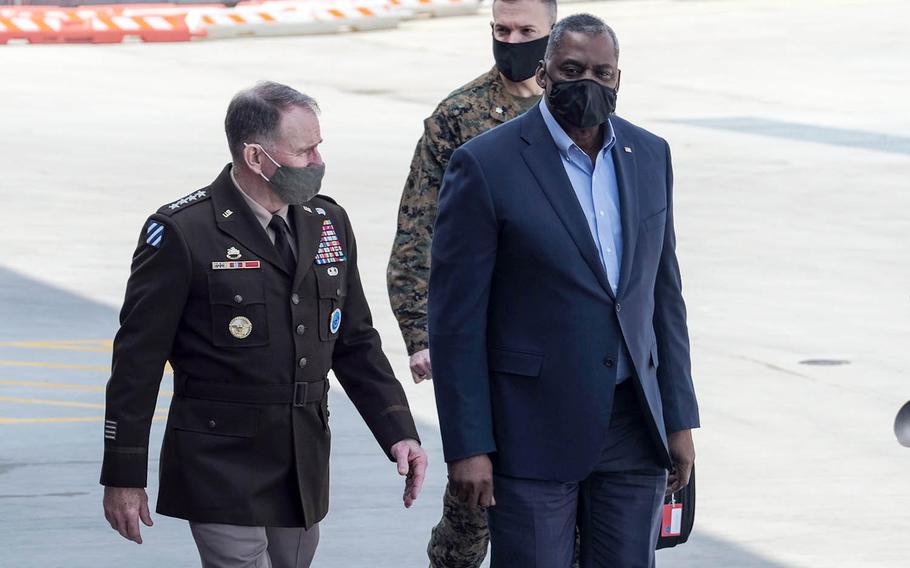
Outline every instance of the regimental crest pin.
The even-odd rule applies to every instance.
[[[308,206],[302,206],[302,209],[308,213],[313,213],[313,209]]]
[[[230,321],[228,328],[232,336],[238,339],[244,339],[251,334],[253,327],[251,321],[247,318],[243,316],[237,316]]]
[[[235,247],[229,247],[226,252],[226,257],[230,260],[239,260],[242,256],[241,252]]]

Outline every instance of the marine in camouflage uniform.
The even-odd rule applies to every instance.
[[[398,227],[387,272],[387,282],[391,303],[410,355],[428,348],[427,315],[427,300],[432,236],[437,213],[438,196],[444,172],[454,151],[470,139],[525,112],[540,100],[539,96],[519,98],[508,93],[498,70],[493,69],[450,94],[425,121],[424,132],[416,147],[402,197],[398,217]],[[432,531],[428,552],[432,568],[475,568],[480,566],[486,555],[489,538],[485,510],[469,508],[446,492],[442,519]]]

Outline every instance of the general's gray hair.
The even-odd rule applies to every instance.
[[[225,131],[232,156],[237,157],[242,153],[244,143],[263,142],[272,140],[280,122],[281,113],[295,107],[307,108],[318,115],[319,108],[315,99],[286,85],[269,81],[265,81],[237,93],[230,102],[225,119]]]
[[[619,45],[617,37],[613,29],[598,17],[586,13],[570,15],[557,22],[551,31],[545,57],[546,61],[550,59],[554,51],[558,49],[562,43],[563,37],[566,32],[574,32],[592,36],[607,34],[612,40],[617,58],[619,55]]]

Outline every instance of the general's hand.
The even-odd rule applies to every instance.
[[[430,359],[430,355],[429,348],[413,353],[410,358],[410,368],[414,382],[419,383],[424,380],[432,380],[432,369]]]
[[[688,484],[695,458],[695,452],[693,439],[691,430],[682,430],[668,435],[668,442],[670,455],[676,470],[670,474],[668,478],[666,494],[674,493],[682,489]]]
[[[410,508],[419,495],[423,484],[428,463],[427,454],[416,440],[410,439],[405,439],[392,446],[390,453],[396,460],[399,474],[406,477],[406,483],[403,498],[405,507]]]
[[[148,506],[148,498],[144,488],[105,487],[103,505],[105,516],[112,528],[120,533],[126,539],[142,544],[140,532],[139,519],[150,528],[153,524]]]
[[[494,506],[492,463],[488,455],[483,454],[450,463],[448,467],[449,471],[449,490],[451,494],[464,503],[471,507],[487,507]]]

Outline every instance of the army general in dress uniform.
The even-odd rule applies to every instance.
[[[358,274],[356,242],[345,210],[329,197],[318,195],[325,167],[317,148],[321,140],[315,100],[282,84],[262,83],[233,97],[224,122],[233,160],[210,185],[163,207],[145,223],[134,258],[113,352],[113,370],[108,386],[102,478],[106,519],[125,537],[140,543],[139,520],[151,527],[146,491],[149,433],[165,362],[173,366],[175,387],[162,446],[158,513],[189,520],[204,567],[309,567],[318,541],[318,524],[328,511],[330,430],[327,400],[329,370],[333,371],[385,452],[407,477],[404,500],[409,507],[421,489],[426,463],[406,397],[382,351]]]

